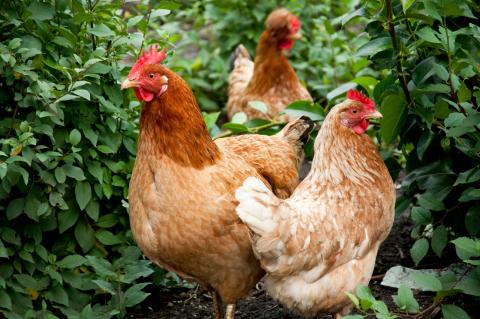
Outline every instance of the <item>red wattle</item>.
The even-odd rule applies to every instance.
[[[154,94],[146,90],[141,87],[139,87],[138,89],[142,100],[149,102],[154,98]]]
[[[278,47],[281,49],[289,50],[290,49],[293,47],[294,41],[291,39],[283,39],[278,42]]]
[[[357,134],[363,134],[367,130],[369,123],[370,122],[366,119],[362,119],[360,123],[353,127],[354,132]]]

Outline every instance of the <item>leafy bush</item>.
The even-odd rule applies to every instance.
[[[427,255],[430,250],[439,258],[444,257],[455,248],[458,257],[467,264],[468,272],[456,278],[453,274],[439,279],[432,276],[419,281],[424,285],[430,285],[437,295],[433,303],[438,304],[448,295],[462,293],[476,297],[480,297],[480,263],[475,258],[480,257],[476,237],[480,230],[480,191],[476,185],[480,179],[480,116],[478,104],[480,100],[480,29],[476,24],[480,7],[472,1],[386,1],[364,1],[361,12],[366,24],[366,32],[370,38],[368,42],[357,50],[356,55],[368,57],[372,68],[382,75],[379,83],[375,85],[373,95],[384,115],[380,130],[379,138],[384,146],[392,145],[384,151],[386,161],[390,166],[392,175],[396,177],[403,166],[406,175],[401,181],[401,195],[397,199],[397,213],[411,207],[411,217],[416,223],[411,235],[416,240],[410,251],[413,261],[418,265]],[[469,317],[462,309],[453,305],[443,305],[442,310],[445,318],[464,318]],[[402,310],[414,313],[418,312],[418,306]],[[433,307],[425,309],[434,311]]]
[[[139,103],[129,103],[119,86],[128,52],[135,56],[143,44],[148,26],[170,11],[161,8],[151,11],[142,4],[129,11],[151,12],[145,17],[141,15],[126,19],[118,1],[47,1],[27,0],[4,2],[0,18],[1,41],[0,48],[0,143],[1,212],[0,225],[0,311],[8,318],[64,317],[75,318],[104,318],[125,314],[125,309],[141,302],[148,295],[142,290],[150,283],[141,281],[153,272],[150,262],[143,259],[129,232],[126,198],[131,170],[133,165],[138,127]]]
[[[179,70],[193,89],[201,107],[206,111],[222,110],[227,100],[227,83],[229,71],[229,58],[239,44],[244,44],[252,56],[255,56],[255,49],[259,38],[264,29],[264,23],[268,14],[280,5],[276,0],[260,1],[247,0],[249,1],[231,0],[227,1],[197,1],[190,7],[183,8],[167,19],[168,23],[163,26],[166,30],[184,30],[182,39],[177,43],[176,55],[171,64]],[[354,2],[329,0],[319,3],[303,0],[282,1],[282,5],[298,15],[302,23],[302,40],[296,42],[290,53],[290,62],[313,95],[314,99],[324,101],[326,96],[331,99],[347,91],[348,87],[327,96],[329,92],[335,89],[342,83],[352,80],[359,71],[364,68],[368,62],[366,58],[353,56],[354,48],[366,42],[366,36],[355,37],[355,30],[340,29],[336,23],[354,16],[340,17],[354,7]],[[363,78],[364,69],[355,81],[362,83],[375,80],[371,77]]]

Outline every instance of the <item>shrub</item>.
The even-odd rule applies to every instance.
[[[0,17],[1,42],[0,47],[0,143],[1,212],[0,225],[0,311],[8,318],[60,317],[79,318],[104,318],[125,314],[125,309],[141,302],[148,295],[143,290],[149,283],[141,280],[153,272],[150,262],[144,260],[134,243],[128,226],[127,203],[128,183],[133,165],[138,128],[139,104],[130,102],[118,88],[128,52],[135,56],[144,42],[148,26],[170,11],[161,8],[151,11],[144,5],[130,8],[128,12],[149,12],[147,16],[131,16],[128,20],[122,15],[126,12],[117,1],[26,1],[4,2]]]

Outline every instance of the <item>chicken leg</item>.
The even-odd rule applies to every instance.
[[[223,319],[222,302],[220,297],[216,291],[212,291],[213,302],[214,312],[214,318],[217,319]]]
[[[229,304],[226,306],[226,310],[225,319],[234,319],[235,310],[236,306],[235,304]]]

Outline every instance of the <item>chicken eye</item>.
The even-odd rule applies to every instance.
[[[352,111],[353,114],[356,114],[358,111],[355,107]]]
[[[154,74],[152,73],[150,73],[149,76],[150,78],[154,78]]]

